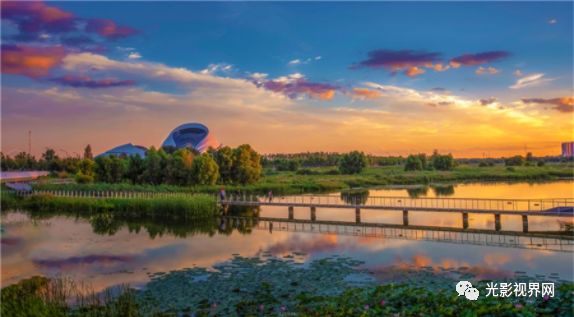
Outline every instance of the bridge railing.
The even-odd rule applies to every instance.
[[[242,202],[277,203],[298,205],[337,206],[341,205],[362,206],[378,206],[394,208],[419,208],[464,210],[505,211],[543,211],[554,208],[561,207],[574,207],[574,198],[538,199],[492,199],[470,198],[421,198],[378,196],[372,196],[365,199],[359,196],[355,197],[348,197],[345,199],[338,195],[316,195],[282,196],[274,197],[250,195],[231,195],[225,199],[229,201]]]

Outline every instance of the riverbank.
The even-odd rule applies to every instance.
[[[548,181],[562,179],[574,179],[574,165],[565,164],[548,164],[544,166],[530,166],[508,167],[502,166],[480,167],[473,165],[464,165],[458,166],[451,171],[405,171],[401,166],[369,167],[359,174],[349,175],[341,175],[335,167],[304,169],[295,172],[283,171],[279,172],[268,170],[259,182],[248,185],[220,185],[187,187],[168,185],[135,185],[124,183],[115,184],[105,183],[81,184],[60,184],[38,183],[33,186],[37,189],[59,190],[100,191],[182,192],[205,193],[215,193],[223,186],[228,192],[241,192],[264,193],[270,190],[277,194],[291,194],[335,191],[358,187],[370,187],[394,185],[422,185],[467,182],[521,182]]]
[[[3,210],[21,209],[38,212],[48,212],[61,211],[83,213],[88,215],[100,213],[108,212],[118,215],[128,215],[133,218],[142,217],[146,217],[160,219],[191,219],[212,217],[216,215],[218,210],[215,198],[212,196],[201,194],[178,197],[125,198],[102,198],[80,197],[61,197],[45,194],[21,197],[5,191],[3,191],[1,201]]]

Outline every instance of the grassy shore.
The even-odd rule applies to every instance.
[[[140,293],[126,286],[122,286],[113,292],[109,290],[102,293],[80,290],[72,281],[61,279],[53,279],[37,276],[4,288],[1,293],[2,305],[0,309],[2,316],[12,317],[21,316],[56,316],[65,317],[80,316],[99,317],[130,316],[134,317],[217,316],[288,316],[461,316],[572,316],[574,283],[558,285],[556,297],[547,299],[537,298],[529,300],[501,297],[482,297],[475,301],[470,301],[457,296],[454,290],[433,290],[401,284],[388,284],[363,288],[349,288],[340,295],[328,295],[302,292],[291,307],[281,306],[285,299],[272,297],[269,290],[274,285],[262,284],[261,289],[245,300],[238,302],[228,313],[218,312],[219,307],[211,304],[209,297],[195,309],[152,311],[148,310],[149,305],[155,305],[157,299]],[[487,292],[483,287],[479,286],[482,295]],[[76,305],[70,306],[69,301],[75,301]]]
[[[70,212],[86,213],[87,215],[105,212],[109,212],[120,215],[129,215],[134,218],[141,217],[149,217],[159,219],[165,218],[174,219],[188,219],[212,217],[217,214],[217,208],[215,198],[211,196],[200,194],[190,196],[178,197],[136,198],[89,198],[57,197],[50,195],[37,195],[25,197],[19,197],[4,191],[2,193],[2,210],[17,209],[23,209],[32,211],[49,212],[64,210]]]
[[[265,193],[270,190],[277,194],[294,194],[308,192],[326,192],[358,187],[368,187],[390,185],[405,185],[443,183],[497,181],[511,182],[524,181],[538,181],[553,180],[565,178],[574,179],[574,166],[570,164],[562,164],[549,164],[540,167],[534,166],[507,167],[503,166],[481,167],[474,165],[461,165],[450,171],[404,171],[402,166],[374,167],[368,167],[362,173],[354,175],[340,175],[335,167],[305,169],[298,172],[286,172],[266,171],[264,176],[255,184],[247,185],[224,185],[228,192],[236,191]],[[166,185],[143,185],[94,183],[82,185],[78,184],[38,184],[34,186],[39,189],[97,190],[128,191],[179,192],[217,192],[222,185],[190,187],[185,187]]]

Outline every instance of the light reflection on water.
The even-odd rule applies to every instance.
[[[10,284],[28,276],[64,274],[80,280],[89,281],[98,289],[121,283],[143,284],[148,281],[148,273],[180,269],[196,265],[207,267],[229,259],[234,253],[252,257],[265,250],[277,255],[300,251],[306,253],[309,260],[337,254],[348,256],[365,261],[367,267],[383,277],[392,273],[391,267],[432,267],[437,270],[467,266],[486,277],[493,278],[511,276],[516,271],[524,271],[530,274],[543,274],[558,273],[562,279],[574,281],[572,254],[551,251],[507,248],[397,239],[386,239],[330,234],[257,230],[246,228],[240,232],[233,230],[224,232],[216,228],[186,232],[186,228],[179,227],[171,233],[155,228],[152,235],[149,228],[131,224],[129,229],[124,223],[115,231],[95,233],[90,220],[58,215],[41,220],[32,220],[23,213],[7,213],[2,220],[2,286]],[[563,181],[541,184],[458,184],[449,197],[522,198],[572,197],[574,182]],[[409,224],[460,228],[462,224],[461,214],[443,214],[421,212],[409,214]],[[402,224],[402,213],[393,211],[362,210],[361,222]],[[317,220],[327,220],[355,222],[355,215],[352,209],[317,209]],[[529,231],[548,231],[560,229],[556,219],[544,217],[529,217]],[[493,215],[470,214],[470,228],[481,229],[494,229]],[[502,216],[502,229],[522,231],[522,224],[519,216]],[[259,216],[287,218],[286,207],[271,207],[262,207]],[[409,196],[405,189],[371,190],[372,196]],[[295,219],[309,219],[309,208],[295,208]],[[429,190],[426,197],[433,197],[435,191]]]

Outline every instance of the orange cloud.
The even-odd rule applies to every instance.
[[[439,63],[433,65],[432,64],[430,68],[434,69],[436,71],[440,72],[448,70],[450,68],[449,65],[446,65]]]
[[[331,100],[333,99],[335,94],[335,90],[333,89],[322,92],[311,92],[310,90],[309,95],[310,95],[315,98],[321,100]]]
[[[22,75],[34,78],[44,77],[48,75],[51,69],[59,65],[66,54],[64,47],[43,47],[21,46],[4,45],[2,48],[1,64],[3,73]]]
[[[415,77],[425,73],[425,70],[415,66],[411,67],[410,67],[404,72],[405,74],[406,75],[410,77]]]
[[[352,93],[353,98],[363,99],[367,99],[371,100],[376,99],[382,97],[382,93],[380,92],[381,91],[364,88],[353,88]]]
[[[558,98],[552,98],[548,99],[540,98],[533,98],[521,99],[525,103],[529,103],[540,104],[553,105],[555,110],[557,110],[561,112],[568,113],[574,112],[574,97],[562,97]]]

